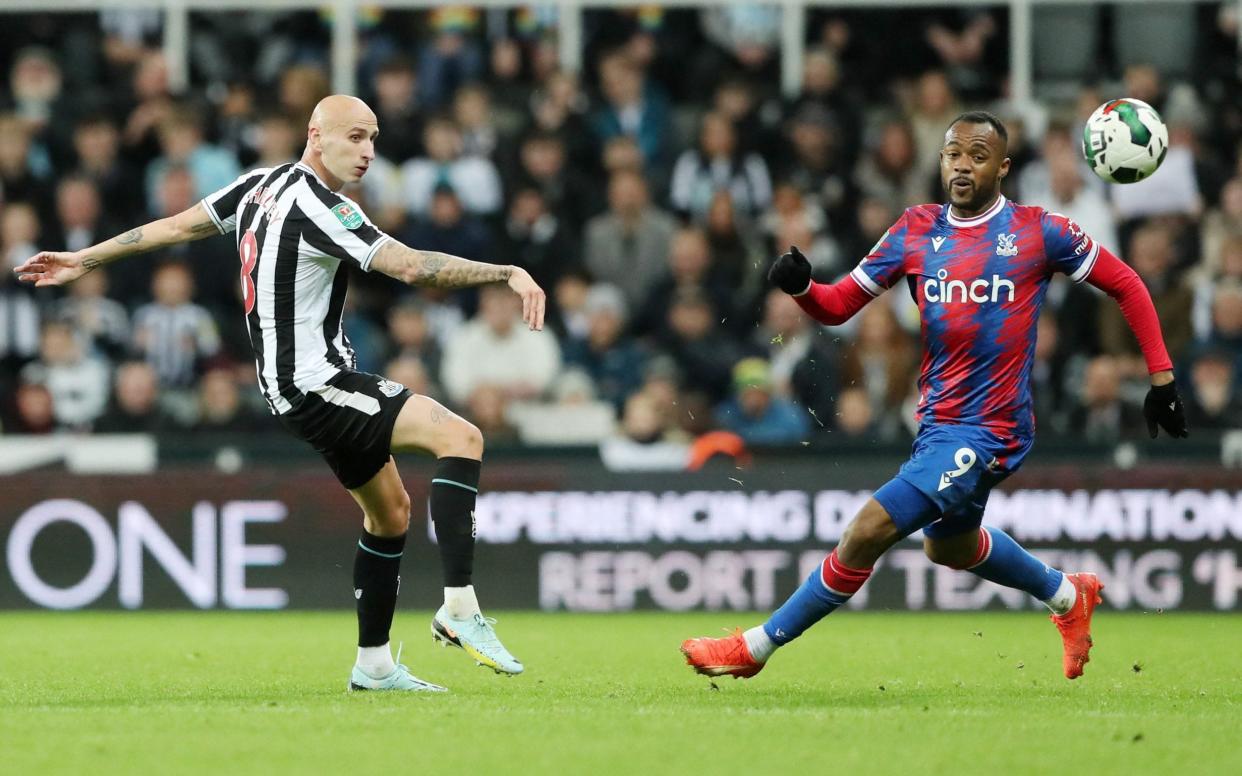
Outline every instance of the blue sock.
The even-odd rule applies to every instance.
[[[980,527],[979,560],[967,569],[985,579],[1007,587],[1023,590],[1041,601],[1046,601],[1053,597],[1061,583],[1063,573],[1046,565],[1028,552],[1006,533],[996,527]]]
[[[804,631],[847,601],[861,586],[871,574],[871,569],[852,569],[840,563],[835,548],[824,561],[768,620],[763,626],[764,632],[777,645],[784,645],[801,635]]]

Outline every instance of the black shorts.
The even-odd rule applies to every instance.
[[[412,393],[402,385],[370,373],[347,371],[332,377],[323,388],[306,393],[299,406],[278,417],[289,431],[315,448],[325,459],[342,485],[352,490],[370,481],[389,460],[392,431],[400,411]]]

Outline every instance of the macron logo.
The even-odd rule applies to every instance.
[[[934,252],[938,252],[939,249],[944,242],[946,238],[943,236],[932,237],[932,240],[931,240]]]
[[[990,280],[981,278],[968,281],[962,280],[948,280],[948,270],[941,268],[937,273],[936,278],[929,278],[923,283],[924,296],[928,301],[948,304],[972,302],[978,304],[989,302],[995,303],[1001,300],[1003,294],[1007,302],[1015,301],[1015,283],[997,274],[993,274]]]

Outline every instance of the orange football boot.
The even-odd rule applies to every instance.
[[[1089,653],[1093,643],[1090,633],[1091,621],[1095,607],[1103,601],[1099,593],[1105,588],[1096,575],[1089,573],[1067,574],[1078,593],[1073,607],[1065,615],[1051,615],[1050,618],[1060,631],[1063,643],[1063,667],[1065,676],[1072,680],[1082,675],[1084,666],[1089,660]]]
[[[743,637],[741,628],[736,628],[729,636],[722,638],[695,638],[684,641],[681,646],[681,652],[685,655],[686,661],[697,673],[709,676],[718,676],[729,675],[735,678],[749,678],[760,672],[765,664],[754,659],[751,654]]]

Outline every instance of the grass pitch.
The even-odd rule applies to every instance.
[[[393,640],[406,639],[404,660],[419,676],[450,686],[451,695],[347,694],[344,690],[353,656],[354,615],[332,613],[0,613],[0,773],[9,774],[463,774],[863,773],[1242,774],[1242,615],[1100,614],[1095,629],[1097,646],[1085,677],[1072,683],[1060,677],[1060,642],[1052,625],[1036,613],[908,614],[840,612],[780,653],[757,679],[707,681],[686,669],[676,648],[681,639],[760,619],[735,613],[599,615],[500,613],[498,632],[527,665],[526,675],[508,679],[475,666],[461,651],[433,647],[426,625],[430,612],[399,612]]]

